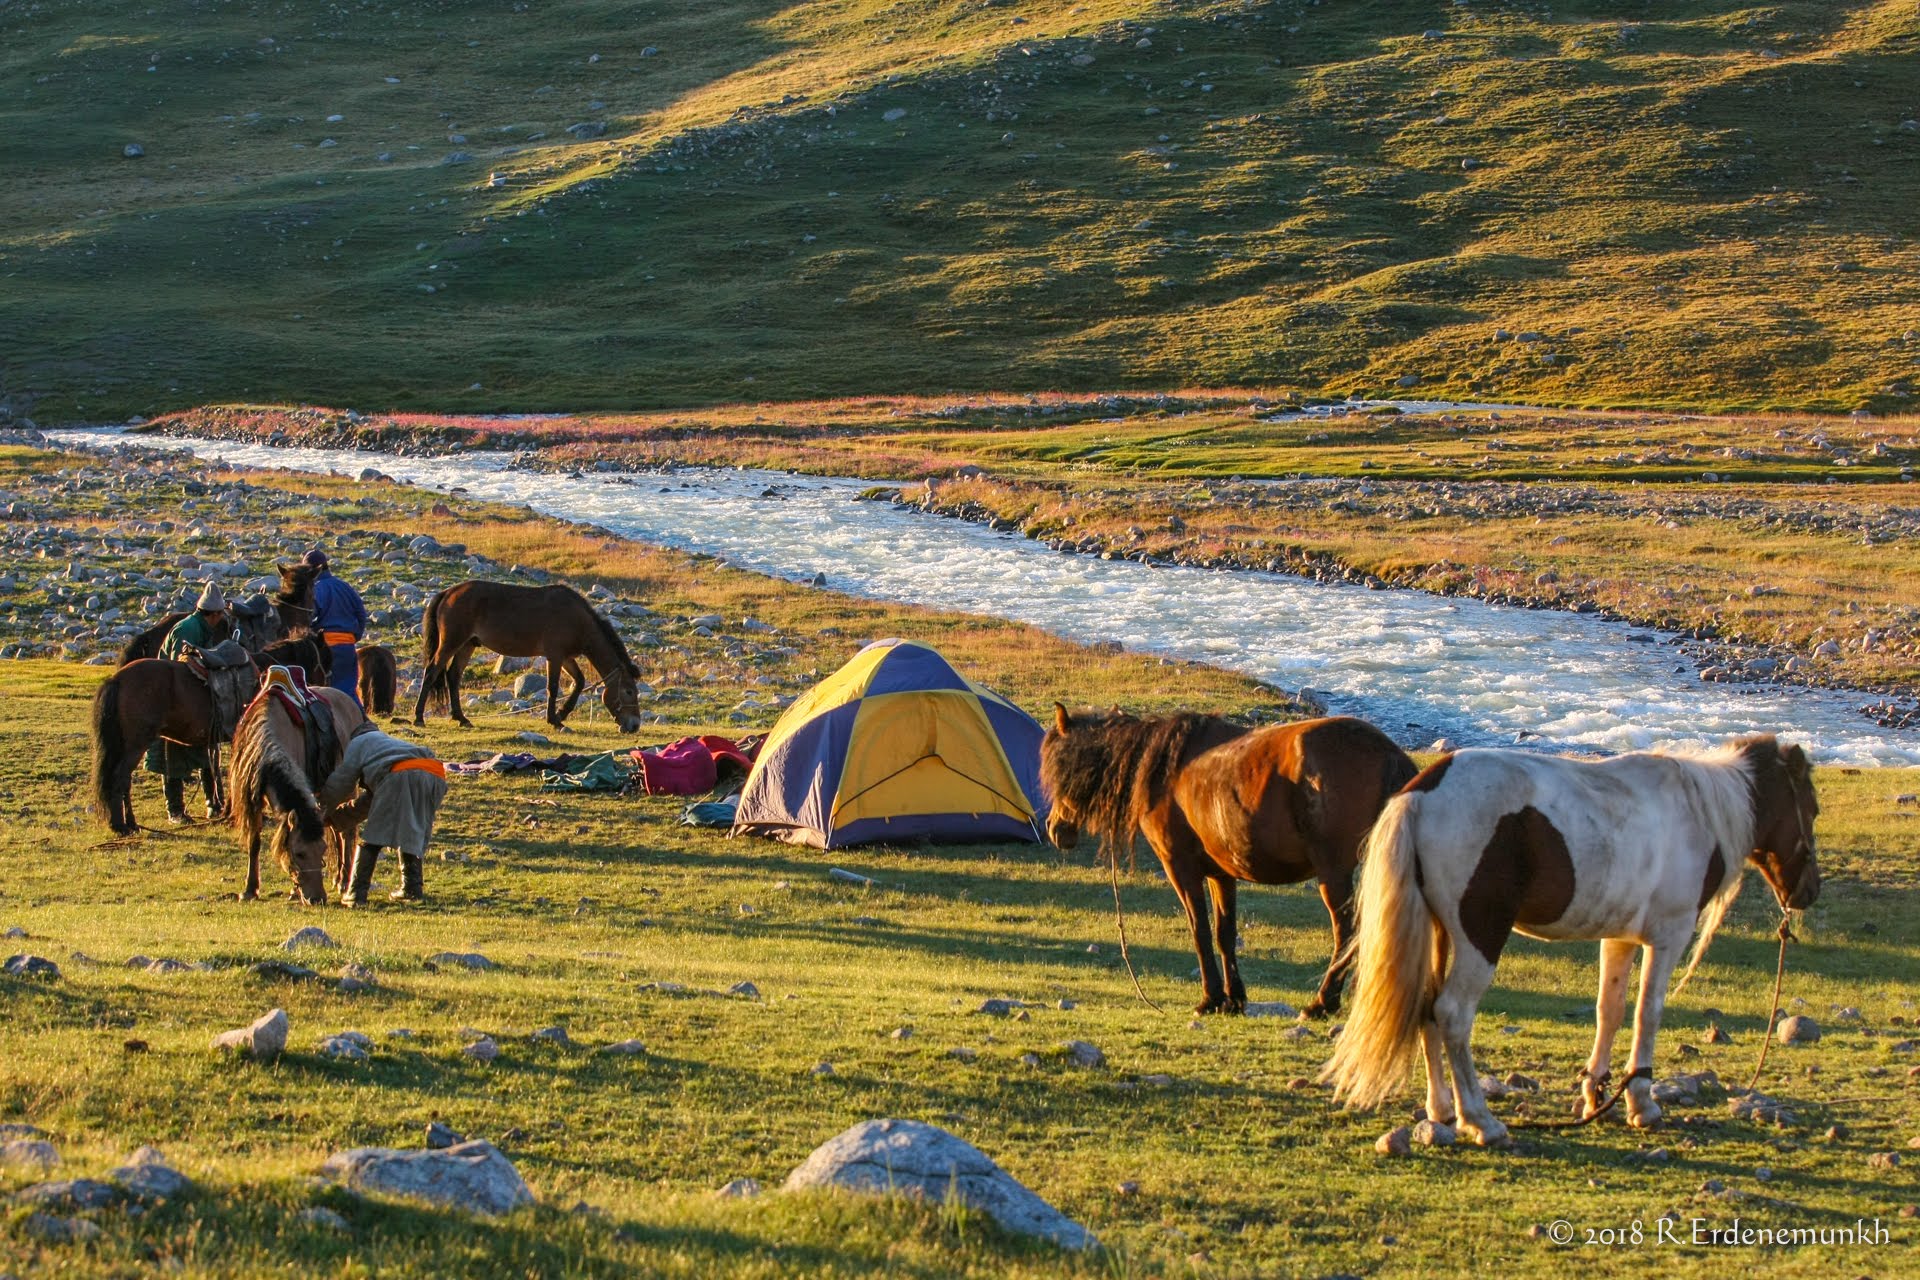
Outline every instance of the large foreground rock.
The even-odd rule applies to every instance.
[[[335,1154],[322,1167],[321,1173],[355,1190],[407,1198],[484,1214],[504,1214],[518,1207],[534,1203],[535,1197],[510,1161],[489,1142],[477,1139],[440,1150],[404,1151],[386,1148],[359,1148]]]
[[[884,1119],[862,1122],[822,1145],[788,1176],[785,1189],[839,1188],[876,1195],[897,1192],[934,1201],[943,1200],[950,1194],[991,1216],[1007,1231],[1046,1238],[1066,1248],[1085,1249],[1097,1243],[1089,1231],[1066,1217],[997,1166],[989,1157],[967,1142],[939,1128],[916,1121]]]

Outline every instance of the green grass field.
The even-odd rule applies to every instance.
[[[0,982],[0,1122],[40,1125],[63,1151],[65,1177],[106,1171],[142,1142],[158,1144],[200,1190],[141,1218],[110,1210],[93,1244],[35,1244],[18,1206],[0,1210],[0,1269],[26,1275],[542,1275],[1433,1275],[1497,1267],[1512,1275],[1644,1275],[1644,1249],[1558,1248],[1528,1231],[1558,1219],[1597,1229],[1657,1219],[1814,1228],[1883,1218],[1896,1243],[1877,1248],[1662,1249],[1655,1264],[1672,1275],[1892,1273],[1912,1249],[1915,1167],[1870,1167],[1920,1132],[1912,1065],[1920,928],[1906,912],[1915,871],[1918,773],[1834,769],[1821,772],[1823,894],[1792,953],[1785,998],[1827,1028],[1820,1044],[1775,1050],[1762,1088],[1801,1112],[1784,1130],[1729,1119],[1722,1101],[1677,1111],[1666,1129],[1643,1135],[1619,1125],[1528,1137],[1512,1152],[1421,1150],[1408,1161],[1381,1161],[1370,1143],[1400,1116],[1342,1114],[1309,1079],[1327,1054],[1326,1028],[1265,1019],[1191,1021],[1192,958],[1172,894],[1144,869],[1123,883],[1134,955],[1163,1015],[1138,1004],[1118,961],[1107,882],[1088,857],[1023,846],[871,848],[825,855],[683,828],[675,801],[542,795],[528,779],[456,782],[427,871],[429,905],[358,912],[232,901],[244,866],[226,830],[193,827],[114,846],[84,809],[85,711],[99,669],[21,660],[0,665],[0,927],[26,931],[6,946],[59,962],[58,983]],[[929,635],[983,679],[1037,711],[1053,698],[1271,711],[1273,692],[1210,669],[1081,650],[1012,625],[839,599],[472,503],[434,517],[429,496],[396,489],[354,518],[409,520],[496,556],[605,580],[673,612],[707,607],[771,618],[825,671],[869,632]],[[816,1145],[854,1123],[881,1115],[927,1120],[962,1135],[1104,1240],[1105,1252],[1080,1258],[1008,1238],[976,1214],[812,1196],[720,1201],[710,1193],[737,1176],[776,1186]],[[433,1118],[501,1145],[540,1195],[541,1206],[491,1223],[347,1195],[306,1181],[329,1152],[366,1143],[415,1147]],[[1534,1075],[1557,1107],[1589,1041],[1593,951],[1516,941],[1482,1010],[1481,1069]],[[1745,1083],[1760,1041],[1773,963],[1771,904],[1751,885],[1694,985],[1671,1008],[1659,1065]],[[1302,1003],[1318,979],[1328,939],[1319,901],[1298,886],[1243,894],[1243,955],[1254,998]],[[349,961],[375,972],[374,993],[258,981],[245,969],[306,924],[325,927],[342,949],[294,956],[330,977]],[[272,1067],[219,1059],[207,1041],[274,1006],[292,1017],[290,1053]],[[527,720],[482,712],[472,732],[432,721],[426,736],[449,759],[508,748]],[[321,1037],[349,1028],[374,1037],[369,1063],[334,1064],[314,1052]],[[422,963],[439,950],[481,951],[499,967],[480,974]],[[497,1035],[503,1054],[489,1067],[462,1057],[468,1027]],[[1067,1038],[1099,1045],[1108,1065],[1082,1070],[1055,1054]],[[334,1235],[295,1217],[314,1204],[344,1213],[351,1230]],[[1024,1022],[971,1012],[995,995],[1033,1004]],[[616,746],[603,721],[581,720],[568,748]],[[135,954],[208,967],[167,974],[125,967]],[[321,502],[345,482],[278,476]],[[596,1056],[591,1049],[635,1037],[647,1046],[639,1058]],[[649,725],[647,741],[731,724]],[[827,878],[837,864],[877,880],[863,890]],[[576,1046],[530,1041],[529,1032],[557,1023]],[[135,805],[157,817],[157,786],[143,779]],[[1710,1020],[1732,1032],[1731,1045],[1703,1043]],[[760,1000],[709,994],[753,982]],[[830,615],[841,635],[806,632]]]
[[[0,195],[0,398],[46,422],[105,419],[239,397],[387,408],[605,408],[887,391],[1232,386],[1420,392],[1547,403],[1894,409],[1908,404],[1920,358],[1920,254],[1909,213],[1920,188],[1920,102],[1913,89],[1920,20],[1907,0],[1799,2],[1592,0],[1569,9],[1513,0],[989,2],[613,3],[275,6],[252,0],[184,8],[66,0],[0,12],[0,114],[12,179]]]

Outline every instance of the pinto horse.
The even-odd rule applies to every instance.
[[[1592,763],[1507,750],[1474,750],[1441,757],[1389,803],[1369,839],[1358,892],[1356,1005],[1322,1075],[1351,1106],[1371,1106],[1391,1095],[1404,1080],[1417,1045],[1425,1048],[1428,1117],[1450,1123],[1457,1109],[1463,1130],[1483,1144],[1503,1142],[1507,1128],[1489,1112],[1473,1066],[1470,1038],[1474,1017],[1511,930],[1550,940],[1601,941],[1595,1043],[1583,1073],[1584,1115],[1602,1109],[1634,951],[1644,949],[1627,1095],[1629,1123],[1650,1126],[1662,1113],[1651,1097],[1653,1049],[1673,967],[1698,927],[1695,966],[1740,889],[1746,864],[1756,865],[1785,910],[1812,905],[1821,887],[1812,832],[1819,808],[1805,751],[1762,734],[1697,754],[1632,753]],[[1452,1069],[1454,1091],[1446,1090],[1442,1054]]]
[[[1236,881],[1286,885],[1317,877],[1333,929],[1334,955],[1306,1015],[1317,1018],[1338,1011],[1346,969],[1352,883],[1358,849],[1382,807],[1418,770],[1413,760],[1382,732],[1361,720],[1343,717],[1316,719],[1254,730],[1216,717],[1189,713],[1146,720],[1119,713],[1073,715],[1056,703],[1055,724],[1042,741],[1042,782],[1052,799],[1047,835],[1059,849],[1073,848],[1083,827],[1100,838],[1108,856],[1115,857],[1143,833],[1159,859],[1188,918],[1202,975],[1201,1012],[1244,1013],[1247,994],[1237,965]],[[1211,923],[1200,900],[1203,890],[1212,897]],[[1214,961],[1216,935],[1226,979]]]
[[[260,846],[267,825],[277,819],[272,846],[276,861],[294,881],[299,897],[310,906],[327,901],[326,870],[332,870],[336,890],[343,886],[357,818],[348,809],[329,816],[317,799],[318,788],[337,763],[353,730],[366,719],[350,695],[327,687],[312,687],[313,708],[331,719],[314,740],[288,703],[268,688],[249,704],[234,731],[228,786],[235,825],[249,860],[242,901],[258,897]]]
[[[575,590],[562,584],[536,588],[474,579],[435,594],[424,615],[421,685],[413,721],[421,726],[429,700],[448,711],[461,726],[472,727],[460,704],[459,679],[476,647],[484,646],[506,656],[545,657],[548,663],[547,722],[558,728],[573,710],[587,684],[578,660],[584,656],[605,682],[603,701],[624,734],[636,732],[641,725],[637,684],[639,671],[614,627]],[[574,682],[563,707],[555,708],[562,672]]]

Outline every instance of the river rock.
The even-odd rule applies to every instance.
[[[411,1199],[487,1215],[499,1215],[535,1202],[535,1196],[511,1162],[489,1142],[475,1139],[442,1150],[404,1151],[386,1148],[358,1148],[330,1156],[321,1169],[321,1174],[355,1191]]]
[[[261,1017],[247,1027],[224,1032],[214,1038],[212,1045],[216,1050],[244,1053],[259,1061],[269,1061],[284,1052],[289,1032],[289,1020],[284,1010],[276,1008]]]
[[[1781,1044],[1817,1042],[1821,1037],[1821,1029],[1815,1020],[1804,1015],[1794,1015],[1781,1020],[1776,1030],[1777,1039]]]
[[[865,1194],[898,1193],[937,1202],[951,1195],[988,1215],[1010,1232],[1044,1238],[1070,1249],[1084,1249],[1097,1244],[1089,1230],[1067,1218],[1004,1171],[973,1145],[939,1128],[917,1121],[878,1118],[858,1124],[823,1144],[789,1175],[784,1188],[789,1191],[822,1188],[838,1188]]]

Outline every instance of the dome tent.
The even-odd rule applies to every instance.
[[[758,834],[826,849],[867,842],[926,838],[952,840],[1007,839],[1041,840],[1046,808],[1039,782],[1040,724],[1012,703],[962,677],[936,649],[922,643],[890,639],[874,642],[791,705],[768,736],[742,792],[733,832]]]

